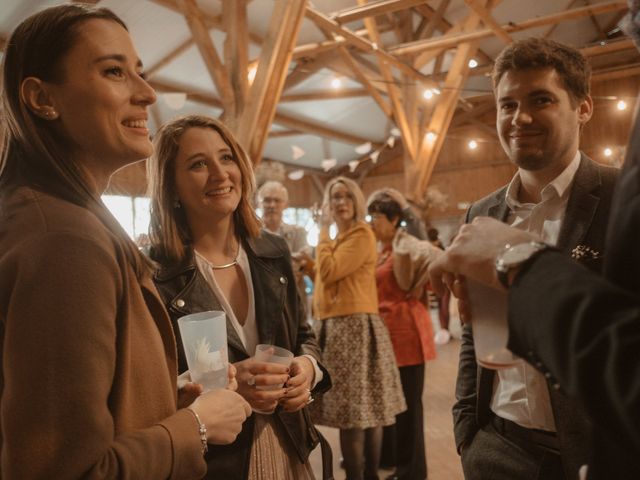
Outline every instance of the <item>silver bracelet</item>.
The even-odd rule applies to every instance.
[[[200,437],[201,445],[201,451],[203,455],[208,451],[207,432],[206,426],[204,424],[200,419],[199,415],[191,408],[187,408],[194,416],[198,424],[199,428],[198,432]]]

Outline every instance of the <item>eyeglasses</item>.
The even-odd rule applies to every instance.
[[[347,193],[348,194],[341,194],[331,195],[330,200],[333,203],[339,203],[344,200],[345,201],[353,201],[353,198],[351,194]]]

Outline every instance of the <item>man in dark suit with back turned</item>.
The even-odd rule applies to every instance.
[[[472,205],[467,214],[467,223],[477,216],[489,216],[537,236],[548,244],[557,246],[568,258],[582,251],[603,253],[606,227],[617,170],[597,164],[578,150],[580,131],[592,115],[592,102],[589,95],[590,69],[586,60],[577,50],[548,40],[533,38],[515,42],[504,49],[495,62],[493,78],[497,107],[497,129],[503,148],[518,170],[509,184]],[[461,456],[466,479],[506,480],[523,479],[558,480],[577,479],[579,467],[587,461],[591,428],[583,411],[532,365],[522,360],[516,366],[496,371],[480,367],[476,363],[472,331],[469,325],[464,325],[456,392],[457,403],[453,407],[456,443]],[[600,270],[599,259],[583,255],[592,269]]]
[[[470,311],[463,276],[500,290],[508,290],[508,348],[534,365],[573,398],[579,401],[593,423],[594,430],[591,452],[586,475],[587,479],[640,479],[640,122],[636,117],[625,163],[615,192],[608,228],[603,277],[568,259],[566,255],[551,248],[534,247],[539,238],[489,218],[476,218],[471,224],[463,226],[453,244],[430,268],[432,284],[438,292],[448,285],[460,299],[461,314],[469,317]],[[633,34],[637,46],[640,30],[640,0],[630,0],[631,13],[628,31]]]

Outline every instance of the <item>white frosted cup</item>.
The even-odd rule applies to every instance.
[[[294,354],[288,350],[277,346],[266,344],[260,344],[256,346],[254,358],[257,362],[275,363],[289,367],[293,360]],[[262,390],[273,390],[281,388],[284,384],[280,385],[258,386],[255,387]]]
[[[208,311],[180,317],[178,321],[179,328],[192,382],[201,383],[205,391],[225,388],[228,384],[228,357],[226,327],[226,314],[221,311]]]
[[[467,285],[471,314],[474,344],[477,363],[486,368],[495,369],[509,368],[517,364],[521,359],[507,349],[508,337],[507,304],[507,296],[506,292],[499,291],[467,279]]]

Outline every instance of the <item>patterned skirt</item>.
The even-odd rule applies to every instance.
[[[308,460],[304,463],[300,462],[298,455],[294,448],[281,432],[276,424],[273,416],[254,413],[255,421],[253,440],[249,469],[248,480],[316,480]]]
[[[379,315],[359,313],[340,317],[329,318],[315,323],[318,340],[323,352],[323,364],[330,373],[333,384],[332,388],[309,406],[314,422],[318,424],[339,429],[366,428],[395,424],[395,415],[407,410],[398,369],[388,331]]]

